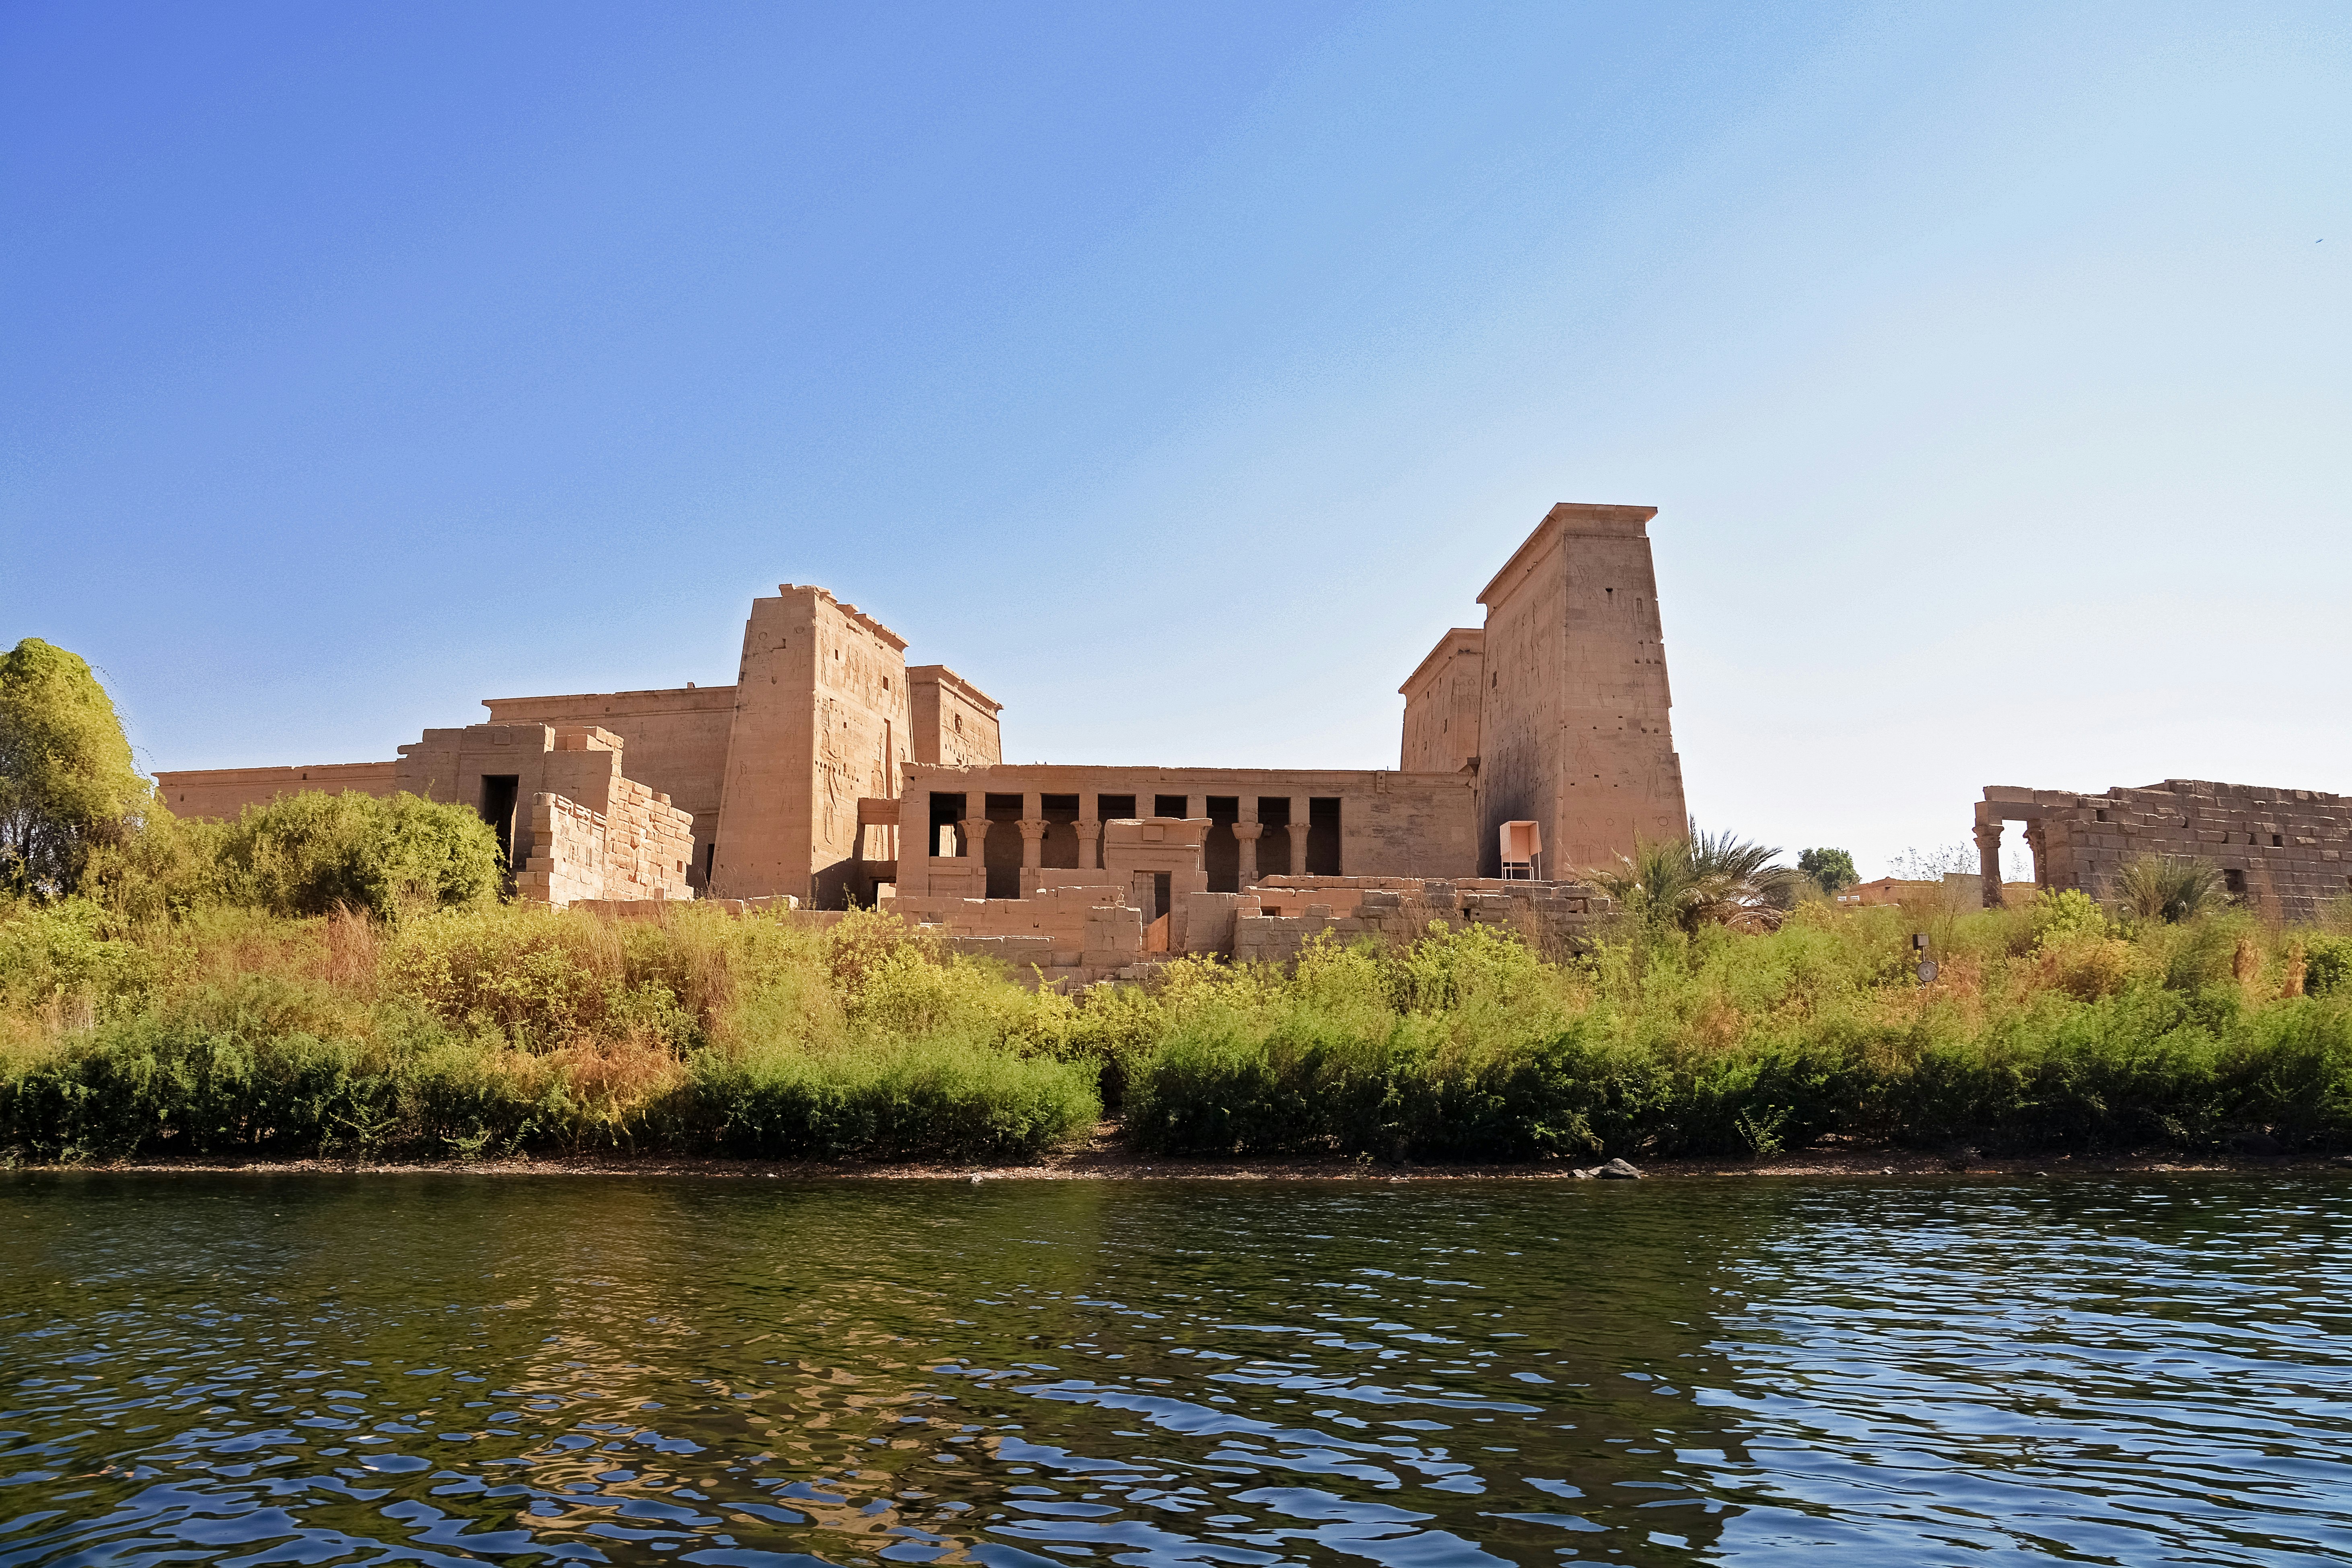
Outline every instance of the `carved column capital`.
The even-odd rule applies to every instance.
[[[2000,857],[2002,825],[1999,819],[1978,821],[1974,830],[1974,837],[1979,851],[1980,903],[1987,909],[2000,909],[2003,901],[2003,890]]]
[[[1050,825],[1049,820],[1039,818],[1023,818],[1016,821],[1015,826],[1024,840],[1033,842],[1043,838]]]
[[[966,817],[957,821],[956,825],[961,837],[975,851],[983,844],[992,823],[990,819],[983,817],[977,818]]]
[[[1230,825],[1235,838],[1244,842],[1253,842],[1260,837],[1264,830],[1264,825],[1254,821],[1237,821]]]

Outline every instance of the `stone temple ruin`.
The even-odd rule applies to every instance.
[[[2038,887],[2083,891],[2104,902],[2116,898],[2118,876],[2127,861],[2150,855],[2203,858],[2221,869],[2226,891],[2268,919],[2304,923],[2318,919],[2328,903],[2352,893],[2352,800],[2317,791],[2168,779],[2157,784],[2088,795],[1990,785],[1976,808],[1975,834],[1986,888],[2000,887],[1999,856],[2005,822],[2022,821]]]
[[[1391,771],[1004,764],[998,702],[946,666],[907,664],[905,639],[820,587],[788,584],[752,604],[735,685],[485,700],[486,722],[428,731],[384,763],[161,773],[158,784],[176,814],[215,817],[301,789],[410,792],[476,805],[505,847],[518,895],[560,906],[586,900],[784,900],[812,910],[883,900],[967,949],[995,952],[1060,982],[1088,982],[1182,952],[1287,958],[1315,931],[1419,931],[1429,921],[1506,922],[1542,943],[1577,943],[1607,900],[1570,876],[1685,825],[1645,507],[1555,505],[1479,596],[1485,625],[1449,631],[1407,679],[1400,767]]]

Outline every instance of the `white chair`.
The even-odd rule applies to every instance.
[[[1505,879],[1540,879],[1541,837],[1538,824],[1533,821],[1510,821],[1501,825],[1500,837],[1502,876]]]

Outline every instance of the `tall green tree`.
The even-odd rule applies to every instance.
[[[1818,847],[1801,850],[1798,861],[1798,869],[1812,879],[1826,894],[1833,895],[1843,888],[1853,885],[1860,879],[1851,854],[1841,848]]]
[[[131,835],[158,806],[151,784],[138,773],[114,706],[85,660],[67,650],[28,637],[0,660],[0,883],[19,896],[57,897],[77,890],[94,850]]]

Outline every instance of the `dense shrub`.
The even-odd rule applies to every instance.
[[[23,905],[12,919],[0,919],[0,1016],[48,1014],[54,1026],[71,1017],[85,1025],[134,1007],[145,999],[155,980],[157,965],[150,950],[125,937],[121,922],[95,903],[76,898],[47,906]]]
[[[2142,944],[2114,938],[2096,906],[2060,897],[2035,910],[1959,917],[1947,934],[1946,979],[1927,987],[1912,983],[1901,913],[1801,908],[1772,934],[1642,932],[1567,969],[1494,954],[1486,932],[1432,938],[1403,952],[1312,951],[1287,985],[1236,975],[1172,1014],[1131,1069],[1129,1133],[1145,1148],[1248,1152],[1323,1148],[1375,1158],[1516,1158],[1588,1153],[1771,1153],[1834,1134],[1933,1145],[1963,1139],[2019,1149],[2146,1144],[2210,1147],[2237,1130],[2261,1128],[2291,1143],[2352,1137],[2352,1005],[2279,996],[2290,937],[2268,958],[2239,913],[2146,930]],[[1507,973],[1505,984],[1458,987],[1443,976]]]
[[[2352,993],[2352,937],[2325,932],[2311,932],[2305,939],[2306,993],[2315,995]]]
[[[1936,1145],[1960,1139],[2015,1149],[2136,1144],[2210,1147],[2256,1129],[2291,1146],[2352,1138],[2352,1000],[2341,937],[2264,931],[2240,910],[2117,930],[2095,905],[2059,896],[2025,910],[1937,916],[1940,979],[1919,985],[1907,943],[1916,913],[1801,903],[1768,934],[1639,921],[1573,963],[1548,963],[1508,933],[1437,929],[1401,949],[1317,943],[1292,973],[1194,959],[1170,963],[1151,987],[1100,988],[1078,999],[1019,985],[985,962],[952,956],[889,915],[860,911],[826,929],[680,904],[644,922],[479,901],[382,921],[342,903],[331,914],[291,919],[236,903],[133,921],[88,898],[0,908],[0,1148],[40,1160],[162,1153],[414,1152],[441,1156],[626,1148],[765,1156],[1019,1158],[1085,1131],[1110,1101],[1142,1150],[1211,1152],[1331,1152],[1371,1160],[1588,1159],[1609,1153],[1769,1153],[1835,1136]]]
[[[383,799],[362,795],[304,792],[248,807],[236,821],[206,831],[214,897],[290,917],[322,915],[340,906],[364,910],[379,920],[394,920],[412,909],[459,907],[484,902],[497,895],[504,872],[496,836],[478,813],[454,804],[429,801],[404,792]]]

